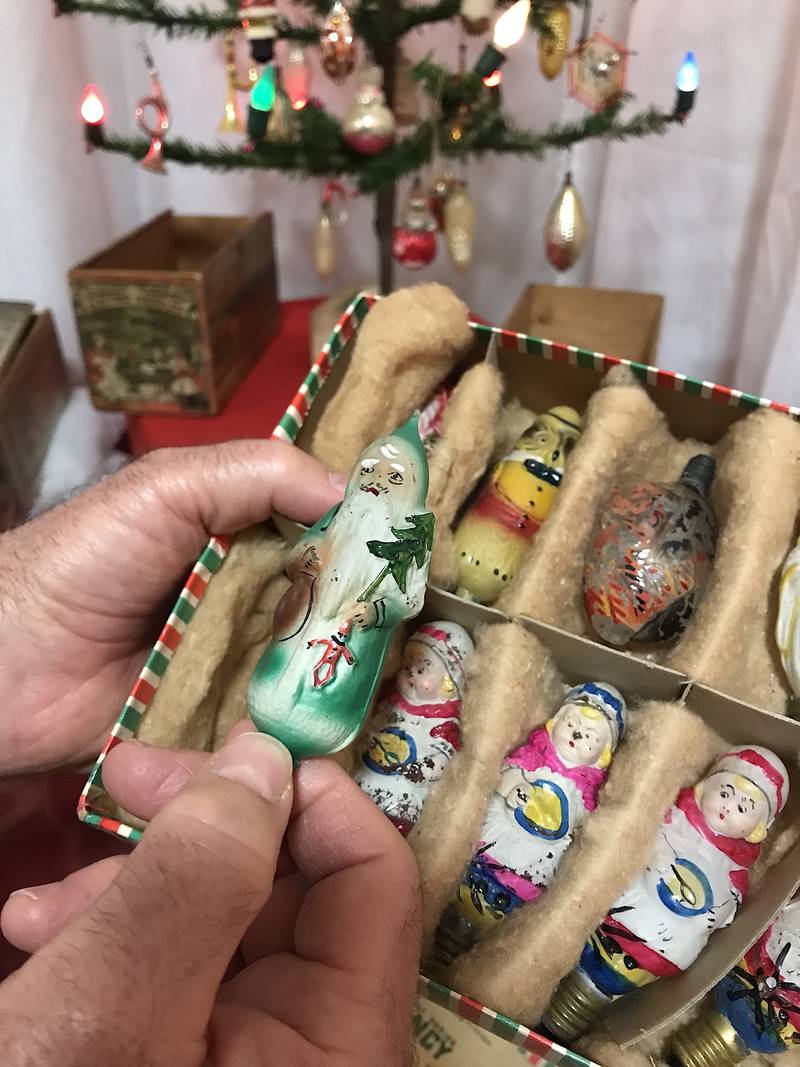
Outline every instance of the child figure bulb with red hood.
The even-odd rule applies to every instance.
[[[502,766],[499,784],[489,800],[480,839],[453,901],[445,910],[436,933],[436,954],[446,964],[471,947],[477,938],[496,928],[510,913],[541,896],[547,889],[573,839],[573,833],[595,809],[616,747],[624,732],[627,708],[618,689],[605,682],[588,682],[570,689],[550,721],[533,731],[525,743],[507,755]]]
[[[681,791],[664,819],[645,869],[615,903],[585,946],[578,967],[560,985],[544,1017],[545,1025],[559,1037],[571,1040],[587,1029],[608,1003],[632,990],[686,970],[696,960],[713,932],[731,924],[749,888],[749,872],[759,855],[761,842],[786,802],[789,790],[788,774],[782,760],[767,748],[752,745],[736,747],[719,758],[700,782]]]
[[[474,649],[472,638],[463,627],[447,620],[423,624],[412,634],[405,646],[402,665],[391,688],[381,702],[358,756],[354,779],[404,835],[418,820],[425,799],[433,783],[440,778],[448,761],[460,746],[460,716],[465,676],[465,664]]]

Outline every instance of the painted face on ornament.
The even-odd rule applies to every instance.
[[[559,756],[565,763],[570,764],[605,768],[610,763],[613,752],[613,738],[610,725],[605,715],[591,703],[569,702],[561,707],[547,725],[551,740]]]
[[[396,677],[396,685],[402,696],[409,700],[419,703],[431,703],[452,698],[457,695],[454,684],[441,660],[421,642],[412,639],[405,646],[403,664]]]
[[[416,487],[418,475],[415,462],[407,449],[395,439],[388,438],[377,442],[364,452],[357,463],[348,488],[348,493],[354,490],[378,498],[389,496],[404,498]]]
[[[694,788],[698,805],[708,824],[714,832],[733,839],[744,839],[757,844],[764,839],[770,822],[770,813],[767,798],[759,788],[743,776],[725,771],[720,771],[705,778]]]
[[[531,426],[517,441],[512,451],[499,463],[495,476],[495,484],[500,493],[531,518],[540,523],[546,518],[552,506],[562,479],[566,460],[578,439],[582,426],[582,419],[575,410],[566,406],[558,406],[537,417]]]

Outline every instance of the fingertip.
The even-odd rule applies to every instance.
[[[210,754],[199,751],[164,749],[134,741],[124,741],[110,750],[103,761],[103,782],[106,789],[118,805],[137,817],[150,820],[171,799],[175,796],[191,777],[207,763]]]
[[[8,942],[21,951],[32,952],[43,942],[43,932],[46,928],[47,920],[50,910],[49,906],[43,899],[44,891],[51,890],[51,885],[18,890],[11,894],[5,903],[0,914],[0,930]]]

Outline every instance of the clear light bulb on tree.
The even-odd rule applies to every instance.
[[[494,73],[506,60],[507,51],[521,40],[526,28],[531,6],[531,0],[518,0],[515,4],[500,16],[495,25],[492,43],[486,46],[474,68],[476,73],[484,78]]]

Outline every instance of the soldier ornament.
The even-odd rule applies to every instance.
[[[405,646],[403,664],[392,686],[378,707],[375,719],[359,754],[354,779],[405,836],[417,820],[430,788],[441,776],[447,763],[460,745],[460,714],[464,685],[465,664],[474,649],[472,639],[464,628],[452,622],[438,621],[425,624],[413,633]]]
[[[570,1040],[584,1032],[611,1001],[636,988],[686,970],[699,955],[713,932],[731,924],[748,889],[748,872],[756,860],[767,831],[786,802],[789,789],[787,770],[778,756],[761,746],[740,746],[720,757],[699,784],[681,791],[665,817],[646,869],[616,902],[584,948],[578,968],[561,983],[545,1015],[544,1022],[554,1034]]]
[[[539,416],[506,456],[495,466],[482,490],[457,527],[454,538],[459,574],[458,596],[485,604],[493,603],[513,578],[526,549],[550,511],[563,477],[565,462],[582,430],[582,419],[572,407],[558,406]]]
[[[429,470],[414,415],[401,429],[368,445],[357,462],[342,501],[300,538],[289,558],[286,570],[292,584],[275,609],[272,640],[258,663],[248,689],[249,712],[257,728],[280,739],[297,759],[339,752],[357,736],[369,708],[393,629],[403,620],[414,617],[422,607],[433,539],[434,517],[425,510]]]
[[[572,842],[574,830],[594,811],[614,752],[625,728],[626,704],[618,689],[604,682],[588,682],[569,690],[556,714],[544,726],[535,730],[524,744],[506,756],[497,789],[490,799],[480,841],[453,902],[446,909],[436,935],[437,955],[447,963],[474,943],[477,937],[501,924],[512,911],[540,897],[551,883],[559,865]]]

